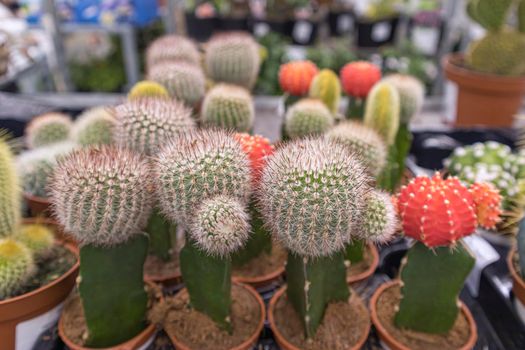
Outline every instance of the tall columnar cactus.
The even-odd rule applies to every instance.
[[[303,99],[290,107],[286,113],[284,126],[286,134],[291,138],[297,138],[312,135],[321,135],[334,125],[334,118],[327,107],[320,100],[310,99]]]
[[[330,110],[333,114],[337,113],[339,107],[341,94],[341,85],[338,76],[332,71],[328,69],[323,69],[315,76],[310,86],[309,93],[309,97],[314,98],[320,99]]]
[[[379,134],[375,130],[355,121],[347,121],[339,124],[326,133],[327,138],[335,141],[347,146],[350,151],[355,154],[357,158],[361,161],[370,175],[376,177],[382,170],[386,163],[387,149],[385,143]]]
[[[20,186],[18,176],[15,169],[15,163],[11,149],[11,148],[6,139],[6,135],[0,131],[0,238],[9,236],[14,233],[16,228],[20,221],[21,205]]]
[[[365,216],[365,209],[374,190],[367,184],[369,179],[359,161],[355,159],[345,146],[322,138],[316,139],[304,139],[289,143],[278,149],[269,159],[261,180],[259,195],[260,206],[264,219],[272,233],[290,251],[286,268],[288,286],[287,291],[288,299],[302,320],[307,337],[313,337],[322,320],[325,309],[330,302],[348,300],[350,292],[346,283],[346,271],[344,261],[344,246],[356,238],[382,240],[381,236],[388,236],[391,232],[381,231],[380,226],[389,227],[394,223],[374,224],[368,220],[373,219],[372,215]],[[368,222],[369,232],[364,232],[361,228],[363,221]]]
[[[169,219],[182,225],[187,231],[187,241],[180,255],[181,272],[190,296],[190,303],[196,309],[206,314],[222,328],[231,331],[230,307],[231,303],[231,255],[243,245],[248,237],[249,226],[245,206],[249,198],[251,181],[249,161],[241,146],[232,135],[224,131],[209,129],[204,129],[177,135],[163,147],[156,159],[154,172],[157,184],[157,193],[162,211]]]
[[[200,64],[200,54],[196,44],[191,40],[186,37],[177,35],[165,35],[158,38],[151,43],[147,49],[146,54],[146,66],[148,71],[154,66],[160,63],[174,61],[183,61],[195,64]]]
[[[397,90],[399,94],[400,104],[400,122],[401,126],[407,126],[415,115],[421,110],[424,101],[425,89],[423,84],[416,78],[412,76],[403,74],[392,74],[383,79],[383,81],[392,84]]]
[[[400,101],[399,94],[394,86],[385,82],[380,82],[373,87],[367,99],[365,109],[364,123],[365,125],[374,129],[380,134],[388,145],[393,144],[399,127],[400,119]]]
[[[176,98],[192,108],[199,103],[205,94],[205,76],[200,66],[184,62],[167,62],[156,65],[148,72],[149,79],[158,83],[164,86],[172,97]]]
[[[46,226],[39,224],[30,224],[28,225],[22,225],[13,237],[16,240],[20,242],[26,246],[32,253],[35,259],[38,259],[46,256],[51,250],[55,243],[54,232]]]
[[[10,238],[0,239],[0,301],[14,295],[33,273],[35,268],[31,252],[26,246]]]
[[[350,98],[347,113],[347,117],[355,119],[362,119],[363,115],[364,102],[373,86],[381,79],[381,71],[379,67],[367,61],[359,61],[346,64],[340,71],[340,78],[343,90]]]
[[[37,117],[31,120],[25,130],[26,141],[28,148],[35,148],[50,144],[67,140],[70,136],[72,125],[71,118],[67,115],[59,113],[49,113]]]
[[[115,121],[113,116],[107,107],[95,107],[85,111],[78,117],[73,126],[72,132],[73,140],[83,146],[88,146],[108,144],[112,143],[112,130]]]
[[[145,80],[139,82],[134,85],[128,94],[128,100],[140,99],[147,97],[156,97],[163,98],[161,97],[169,98],[169,94],[164,86],[156,82],[152,81]]]
[[[281,65],[279,71],[279,83],[281,88],[284,92],[293,96],[304,96],[309,92],[310,86],[314,78],[318,73],[319,71],[316,65],[310,61],[305,60],[303,61],[292,61]]]
[[[241,132],[248,132],[252,130],[254,119],[254,103],[252,97],[248,91],[241,87],[228,84],[218,84],[207,93],[204,99],[201,112],[202,120],[205,125],[213,126]]]
[[[396,326],[426,333],[446,333],[453,327],[459,311],[458,304],[458,296],[467,276],[474,265],[475,260],[459,240],[473,233],[479,221],[488,224],[497,222],[498,210],[486,211],[478,206],[486,207],[486,202],[479,198],[486,195],[494,200],[491,205],[498,207],[499,194],[490,187],[473,188],[471,192],[455,178],[444,179],[438,173],[431,178],[419,177],[412,180],[407,186],[402,188],[397,197],[398,209],[402,222],[403,232],[417,242],[410,248],[400,274],[402,282],[401,292],[402,298],[394,320]],[[477,217],[480,213],[484,217]]]
[[[110,347],[131,339],[144,329],[146,322],[147,299],[143,279],[143,266],[148,250],[148,237],[140,231],[146,226],[152,207],[152,188],[149,162],[140,156],[130,151],[112,146],[102,146],[74,152],[61,161],[56,169],[52,185],[52,201],[57,219],[80,245],[80,279],[79,290],[89,336],[83,345],[90,347]]]
[[[205,69],[207,74],[213,81],[229,83],[242,86],[250,90],[254,85],[257,79],[261,61],[259,49],[259,46],[252,36],[244,33],[226,33],[215,35],[207,44],[205,50]]]

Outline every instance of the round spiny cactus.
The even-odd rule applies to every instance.
[[[0,238],[13,234],[20,220],[21,206],[21,201],[19,179],[15,169],[15,163],[11,148],[7,141],[4,133],[0,131]]]
[[[132,88],[128,94],[128,100],[132,100],[147,97],[156,97],[163,98],[161,97],[169,98],[169,94],[165,87],[158,83],[153,81],[149,81],[141,81],[135,84]]]
[[[30,250],[22,244],[12,239],[0,239],[0,301],[11,296],[18,291],[27,280],[31,276],[35,269],[33,259]]]
[[[509,146],[493,141],[488,141],[484,143],[478,142],[472,145],[456,148],[450,157],[445,160],[444,164],[452,175],[459,175],[466,171],[472,170],[477,164],[496,165],[508,172],[512,172],[514,163],[513,161],[512,152]]]
[[[25,135],[28,148],[35,148],[69,139],[72,126],[71,118],[67,115],[59,113],[49,113],[37,117],[32,120],[25,129]]]
[[[385,82],[380,82],[372,88],[367,98],[365,108],[364,123],[365,125],[374,129],[380,134],[388,145],[390,145],[394,143],[399,128],[400,118],[400,100],[398,91],[392,84]]]
[[[369,174],[375,177],[379,174],[386,164],[387,151],[385,143],[376,131],[358,122],[350,121],[343,122],[331,129],[326,134],[327,138],[340,143],[348,147],[350,151],[356,155],[362,162]]]
[[[195,64],[199,64],[200,60],[200,54],[196,45],[193,41],[183,36],[175,35],[166,35],[158,38],[151,43],[147,49],[146,54],[146,65],[148,70],[152,68],[153,66],[166,61],[184,61]]]
[[[73,138],[79,145],[86,146],[109,144],[112,142],[112,130],[114,123],[114,117],[109,111],[107,107],[95,107],[82,113],[74,123],[72,134],[73,134]]]
[[[337,113],[339,107],[341,94],[341,85],[338,76],[332,71],[328,69],[323,69],[316,75],[310,85],[309,92],[309,97],[314,98],[320,99],[329,109],[333,114]]]
[[[114,137],[116,144],[126,147],[147,155],[153,155],[171,137],[180,132],[185,132],[194,128],[194,122],[191,116],[191,109],[187,108],[179,101],[154,98],[145,98],[138,100],[128,101],[120,105],[115,108],[115,116]]]
[[[153,66],[148,74],[150,79],[164,86],[172,97],[176,98],[191,107],[199,103],[205,94],[205,85],[206,83],[204,74],[200,66],[184,62],[168,62]]]
[[[306,60],[292,61],[281,65],[279,71],[279,83],[282,90],[287,93],[294,96],[302,96],[307,94],[310,88],[312,81],[319,71],[317,67],[313,62]]]
[[[219,84],[210,90],[205,96],[202,107],[202,119],[204,124],[242,132],[247,132],[252,129],[254,120],[254,105],[253,100],[248,91],[241,87],[227,84]]]
[[[67,232],[71,233],[80,245],[111,246],[124,242],[134,235],[139,234],[146,225],[152,208],[151,180],[149,162],[131,151],[113,146],[101,146],[97,148],[90,148],[76,151],[64,158],[56,168],[51,186],[51,197],[54,208],[55,216]]]
[[[260,183],[259,199],[261,212],[272,233],[292,252],[307,257],[329,256],[342,249],[353,238],[359,237],[358,233],[367,197],[371,189],[368,184],[369,180],[363,167],[344,146],[324,138],[313,139],[309,138],[291,142],[276,150],[273,156],[269,158]]]
[[[375,242],[383,243],[391,239],[391,237],[396,233],[397,223],[396,212],[389,194],[379,191],[372,191],[366,200],[365,207],[363,211],[363,217],[362,224],[356,233],[360,233],[364,239]]]
[[[261,59],[260,58],[259,46],[252,36],[241,32],[237,33],[227,33],[215,35],[206,46],[205,53],[205,65],[207,75],[213,80],[217,82],[224,82],[242,86],[248,89],[252,88],[257,79]]]
[[[474,183],[469,189],[476,207],[476,214],[478,222],[478,225],[487,229],[494,229],[500,221],[500,215],[502,214],[502,210],[501,206],[502,198],[497,189],[492,184],[483,182],[481,183]]]
[[[238,199],[227,196],[220,195],[205,200],[196,212],[193,222],[190,228],[190,235],[197,243],[202,250],[213,256],[228,256],[242,247],[246,242],[249,236],[250,226],[249,217],[244,206]]]
[[[400,99],[400,122],[407,125],[411,120],[421,109],[423,104],[425,91],[424,85],[416,78],[410,75],[394,74],[386,77],[383,81],[390,83],[397,89]]]
[[[36,258],[44,256],[51,250],[55,243],[54,232],[46,226],[38,224],[32,224],[28,225],[22,225],[21,227],[13,237],[16,240],[24,244],[33,254]]]
[[[194,216],[194,212],[204,200],[220,195],[225,195],[240,199],[244,204],[250,196],[250,166],[249,161],[241,146],[231,134],[220,130],[204,129],[179,134],[169,141],[161,150],[156,160],[155,168],[156,186],[160,207],[169,219],[188,227]]]
[[[313,99],[302,99],[289,108],[285,117],[285,130],[287,135],[291,138],[296,138],[311,135],[321,135],[334,125],[334,118],[326,106],[321,101]]]

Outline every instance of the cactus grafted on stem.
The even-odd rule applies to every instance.
[[[0,301],[14,295],[34,272],[35,268],[31,252],[25,245],[10,238],[0,239]]]
[[[135,84],[130,91],[127,96],[128,100],[132,100],[150,97],[165,98],[169,98],[169,94],[165,87],[157,82],[145,80],[146,81],[141,81]]]
[[[14,233],[20,221],[21,205],[21,197],[19,179],[15,169],[15,162],[11,148],[7,141],[7,138],[4,132],[0,131],[0,238],[9,236]]]
[[[288,109],[285,118],[285,125],[284,125],[287,136],[291,138],[298,138],[313,135],[321,135],[334,125],[334,118],[326,106],[321,101],[312,99],[302,99]]]
[[[409,75],[399,74],[392,74],[383,79],[383,81],[392,84],[398,91],[400,99],[400,125],[408,124],[421,109],[423,105],[425,92],[425,88],[421,81],[414,77]]]
[[[196,44],[191,40],[186,37],[178,35],[164,35],[154,40],[148,47],[146,53],[146,66],[148,71],[157,64],[165,62],[183,61],[195,64],[199,64],[200,60],[200,54]]]
[[[25,130],[25,137],[28,148],[35,148],[67,140],[70,136],[71,130],[73,125],[70,116],[60,113],[49,113],[37,117],[31,120]]]
[[[363,61],[347,63],[341,70],[340,75],[343,91],[351,97],[359,99],[365,99],[372,88],[381,78],[381,70],[375,65],[369,62]]]
[[[328,69],[323,69],[315,76],[310,86],[309,91],[309,97],[319,99],[328,107],[332,114],[337,113],[339,107],[341,94],[341,85],[337,75],[332,71]]]
[[[89,146],[107,144],[112,143],[112,130],[115,120],[107,107],[95,107],[84,112],[78,117],[74,124],[72,132],[73,136],[73,140],[83,146]]]
[[[384,139],[387,144],[390,145],[394,143],[399,127],[400,101],[399,94],[394,86],[385,82],[380,82],[373,87],[368,96],[365,107],[364,124],[376,130]]]
[[[310,61],[293,61],[281,65],[279,71],[279,83],[281,88],[284,92],[294,96],[305,96],[309,91],[312,81],[319,71],[316,65]]]

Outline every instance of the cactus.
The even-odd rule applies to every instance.
[[[425,91],[424,85],[416,78],[410,75],[398,74],[392,74],[383,79],[383,81],[392,84],[398,91],[400,99],[400,125],[408,124],[412,119],[421,109],[423,104]]]
[[[285,124],[284,126],[287,136],[291,138],[297,138],[312,135],[321,135],[334,125],[334,119],[327,107],[320,100],[308,99],[302,99],[291,107],[288,110],[285,117]]]
[[[32,253],[35,259],[46,257],[48,255],[55,243],[54,232],[46,226],[38,224],[30,224],[28,225],[22,225],[19,230],[15,234],[13,238],[18,241],[25,245]]]
[[[397,327],[428,333],[446,333],[453,327],[459,311],[458,304],[458,296],[466,278],[474,265],[475,260],[464,246],[458,240],[474,232],[479,221],[486,224],[498,220],[491,215],[496,215],[497,211],[486,211],[486,202],[482,199],[485,195],[492,198],[491,204],[497,207],[498,195],[492,188],[483,185],[473,188],[471,192],[455,178],[444,179],[437,172],[432,178],[418,177],[412,180],[407,186],[402,188],[397,197],[397,203],[405,235],[414,238],[417,242],[410,248],[405,262],[401,269],[402,298],[394,320]],[[430,319],[424,315],[434,315]]]
[[[313,62],[305,60],[306,61],[294,61],[282,64],[279,70],[279,83],[281,88],[284,92],[293,96],[305,96],[309,91],[312,81],[319,71],[317,67]]]
[[[35,266],[33,260],[30,250],[21,243],[9,238],[0,239],[0,301],[10,297],[16,293],[32,274],[35,270]]]
[[[85,111],[78,117],[73,126],[72,133],[74,141],[83,146],[88,146],[108,144],[112,143],[112,129],[114,125],[114,117],[109,111],[107,107],[96,107]]]
[[[373,87],[367,99],[365,109],[364,123],[365,125],[374,129],[380,134],[388,145],[393,144],[396,137],[399,126],[400,101],[399,94],[394,86],[385,82],[380,82]]]
[[[74,152],[63,159],[57,167],[53,178],[51,196],[56,218],[66,231],[72,235],[80,246],[80,278],[79,290],[89,336],[84,345],[88,347],[110,347],[131,339],[144,329],[146,320],[147,298],[144,288],[143,275],[143,265],[147,254],[148,244],[147,236],[141,233],[150,215],[152,203],[150,168],[148,161],[130,151],[113,146],[102,146]],[[100,294],[102,288],[105,292]]]
[[[35,148],[67,140],[70,136],[72,125],[71,118],[67,115],[59,113],[49,113],[37,117],[31,120],[25,130],[26,141],[28,148]]]
[[[161,98],[163,97],[168,98],[169,94],[165,87],[158,83],[157,82],[145,80],[146,81],[141,81],[135,84],[132,88],[128,94],[128,100],[132,100],[139,99],[147,97],[157,97]]]
[[[340,102],[341,92],[341,85],[337,75],[332,71],[328,69],[323,69],[315,76],[310,86],[309,93],[309,97],[319,99],[328,107],[332,114],[336,114],[338,110]]]
[[[376,177],[384,167],[386,163],[386,159],[387,151],[385,143],[375,130],[365,126],[361,123],[353,121],[347,121],[339,124],[326,133],[327,138],[340,143],[344,145],[361,160],[367,171],[371,176]]]
[[[363,61],[349,62],[340,70],[340,78],[344,92],[351,97],[359,99],[365,99],[372,88],[381,78],[381,71],[377,66],[369,62]]]
[[[207,43],[205,51],[205,69],[207,74],[213,81],[229,83],[241,86],[251,90],[257,79],[261,60],[260,57],[259,46],[252,36],[244,33],[225,33],[216,35]]]
[[[501,203],[502,201],[502,197],[497,190],[491,183],[474,183],[469,189],[473,198],[473,201],[476,208],[476,214],[478,225],[486,229],[494,229],[499,221],[502,213]]]
[[[363,219],[360,234],[366,239],[378,243],[383,243],[389,240],[395,233],[397,224],[396,213],[389,194],[381,191],[375,191],[370,193],[365,203],[365,207],[363,210]]]
[[[355,238],[369,239],[366,232],[360,230],[364,220],[367,199],[372,190],[368,183],[369,179],[363,167],[344,146],[324,138],[309,138],[291,142],[278,149],[268,161],[261,179],[259,194],[259,201],[263,217],[271,232],[290,252],[286,266],[288,299],[302,320],[307,338],[313,337],[322,320],[325,309],[329,302],[349,300],[349,290],[346,281],[343,248]],[[381,240],[382,233],[375,232],[373,240]]]
[[[164,35],[153,41],[148,47],[146,53],[146,66],[148,71],[157,64],[169,61],[183,61],[195,64],[199,64],[200,60],[200,54],[196,44],[191,40],[183,36],[175,35]]]
[[[0,131],[0,238],[3,238],[13,234],[20,221],[21,205],[21,201],[19,180],[15,168],[15,164],[11,148],[7,141],[6,133]]]
[[[184,62],[167,62],[154,66],[148,74],[149,79],[163,85],[167,90],[171,96],[183,102],[190,107],[198,105],[205,93],[205,79],[204,74],[200,66],[195,65]]]
[[[219,84],[212,88],[205,96],[202,106],[202,119],[204,124],[242,132],[248,132],[252,129],[254,120],[254,105],[252,97],[246,89],[237,86],[226,84]]]

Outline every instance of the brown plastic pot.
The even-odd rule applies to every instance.
[[[264,275],[251,277],[233,276],[233,281],[239,283],[247,284],[255,288],[260,288],[264,287],[280,282],[285,271],[285,267],[281,266],[275,270],[270,273]]]
[[[64,246],[77,256],[77,262],[62,276],[48,284],[28,293],[12,298],[0,302],[0,350],[12,350],[16,348],[16,335],[17,325],[25,321],[33,319],[57,307],[67,298],[74,286],[79,269],[78,252],[74,247],[64,242]],[[33,329],[32,331],[38,331]]]
[[[464,62],[463,54],[450,54],[444,57],[443,65],[446,77],[450,80],[457,84],[458,90],[456,112],[456,126],[468,126],[483,125],[499,127],[508,127],[512,126],[513,118],[520,109],[525,91],[525,76],[504,76],[480,73],[472,70],[465,67]]]
[[[278,301],[286,291],[286,286],[283,286],[273,295],[270,301],[268,308],[268,319],[270,327],[273,333],[275,339],[280,348],[284,350],[302,350],[298,347],[289,342],[280,331],[276,324],[274,314],[276,305]],[[357,343],[347,350],[358,350],[362,348],[366,341],[371,328],[370,321],[365,331],[361,334]]]
[[[392,350],[412,350],[410,348],[400,342],[392,336],[382,324],[379,319],[377,312],[377,302],[381,294],[387,289],[401,284],[400,280],[395,280],[383,284],[375,291],[371,298],[369,307],[372,321],[381,340]],[[477,339],[477,327],[473,317],[469,310],[464,303],[460,302],[460,310],[464,315],[469,325],[470,336],[465,345],[457,350],[470,350],[475,346]]]
[[[46,198],[42,197],[34,196],[28,193],[24,193],[23,195],[26,202],[33,217],[34,216],[50,216],[51,211],[50,210],[51,202]]]
[[[347,283],[350,284],[362,281],[369,278],[375,271],[379,263],[379,254],[377,249],[375,245],[371,243],[368,243],[367,246],[372,256],[372,262],[368,269],[358,274],[349,276],[347,278]]]
[[[513,287],[512,291],[516,298],[523,304],[525,304],[525,283],[518,272],[516,270],[514,266],[513,259],[515,252],[516,254],[516,248],[511,249],[507,257],[507,262],[513,283]]]
[[[158,284],[162,285],[162,286],[167,288],[170,287],[175,286],[182,283],[182,276],[179,270],[171,273],[162,275],[148,274],[144,274],[144,280],[151,283]]]
[[[260,296],[255,290],[254,288],[248,285],[242,284],[234,281],[233,283],[237,286],[243,288],[249,292],[257,301],[260,307],[260,318],[256,329],[254,333],[247,339],[242,343],[236,346],[229,349],[230,350],[250,350],[256,344],[260,334],[263,329],[266,316],[266,310],[264,302]],[[185,344],[173,334],[166,332],[168,336],[177,350],[193,350],[189,346]],[[187,289],[185,288],[178,293],[187,293]]]

